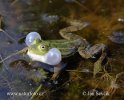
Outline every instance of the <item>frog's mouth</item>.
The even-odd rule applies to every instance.
[[[53,48],[49,50],[48,53],[45,54],[41,56],[42,55],[38,55],[33,53],[29,51],[28,50],[27,54],[33,61],[37,61],[45,63],[51,65],[56,65],[60,63],[62,58],[61,56],[61,52],[56,48]]]

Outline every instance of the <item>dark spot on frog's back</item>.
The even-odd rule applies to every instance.
[[[61,48],[60,50],[62,54],[62,57],[65,58],[69,57],[75,54],[77,50],[77,48],[73,47],[71,48],[67,48],[66,50],[66,48],[62,50]]]

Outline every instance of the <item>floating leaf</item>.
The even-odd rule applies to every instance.
[[[109,36],[109,38],[112,42],[120,44],[124,44],[124,35],[123,37],[119,37]]]
[[[124,33],[120,32],[114,32],[113,31],[112,36],[109,36],[109,40],[110,40],[115,43],[122,44],[124,44]]]
[[[113,34],[111,35],[120,37],[123,36],[124,38],[124,33],[120,32],[117,32],[115,31],[111,33]]]
[[[94,65],[93,76],[95,79],[96,74],[100,72],[101,70],[102,72],[102,68],[101,61],[98,61],[94,63]]]
[[[106,53],[102,53],[101,57],[97,60],[94,64],[93,76],[95,79],[96,74],[100,72],[101,70],[102,72],[102,63],[105,57],[106,57]]]

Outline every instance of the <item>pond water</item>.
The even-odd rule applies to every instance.
[[[0,58],[1,60],[10,55],[19,51],[26,47],[24,39],[29,32],[34,31],[39,32],[42,38],[42,39],[46,40],[51,39],[51,40],[58,39],[63,39],[59,34],[59,30],[65,27],[69,26],[67,22],[70,20],[81,20],[79,21],[90,23],[90,25],[84,29],[80,31],[75,33],[85,38],[92,45],[99,43],[104,43],[107,47],[107,52],[108,54],[104,65],[105,70],[101,71],[96,78],[93,78],[93,65],[96,59],[84,59],[78,54],[76,54],[71,57],[64,59],[63,62],[66,63],[66,68],[62,72],[59,77],[57,81],[51,82],[50,78],[52,73],[46,70],[43,70],[40,63],[30,63],[30,61],[26,55],[26,53],[17,54],[9,58],[0,64],[0,100],[30,100],[31,96],[30,93],[24,96],[16,95],[8,95],[7,93],[27,93],[34,92],[41,83],[43,86],[40,90],[41,96],[37,96],[33,97],[37,100],[56,100],[63,99],[68,100],[73,99],[71,100],[90,99],[104,99],[108,98],[104,95],[97,96],[97,95],[92,96],[87,94],[88,91],[92,92],[94,89],[99,92],[103,92],[108,91],[111,95],[107,97],[110,99],[120,100],[124,98],[124,79],[123,75],[124,69],[124,13],[123,0],[102,0],[104,1],[98,0],[44,0],[0,0],[0,15],[1,29],[4,31],[0,31]],[[112,34],[117,33],[115,37],[110,38]]]

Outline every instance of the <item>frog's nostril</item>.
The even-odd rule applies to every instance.
[[[41,40],[41,35],[40,37],[39,33],[35,32],[30,32],[26,37],[25,42],[27,46],[30,46],[33,42],[36,38],[37,39]]]

